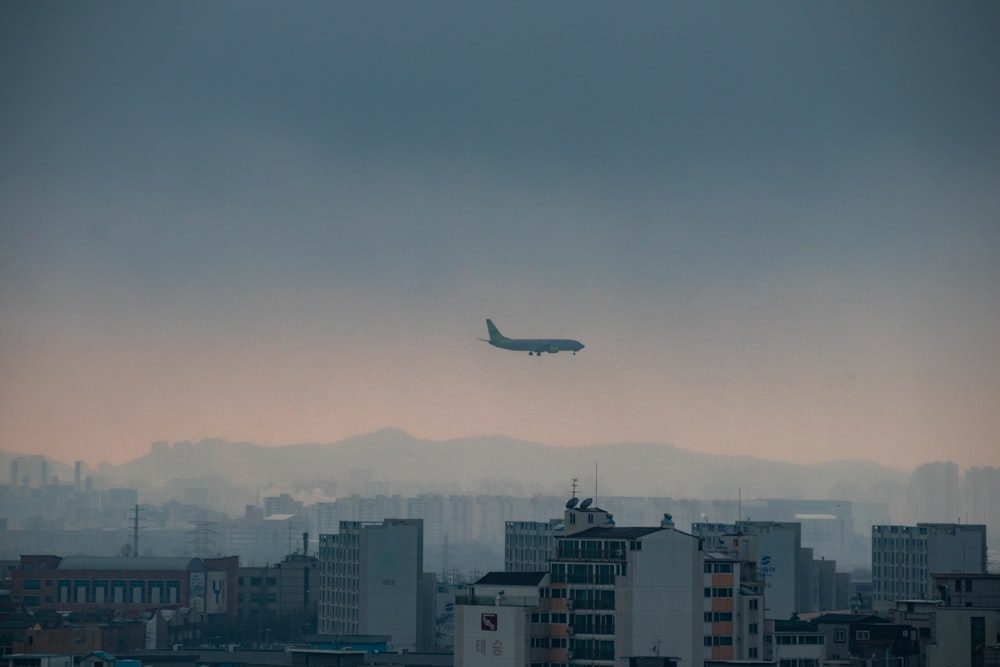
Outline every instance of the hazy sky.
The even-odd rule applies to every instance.
[[[391,425],[428,439],[497,433],[561,446],[642,439],[700,451],[812,462],[855,457],[904,468],[947,458],[965,465],[1000,465],[1000,3],[994,2],[324,2],[4,2],[0,16],[0,449],[74,459],[123,461],[147,452],[151,441],[219,437],[271,444],[326,442]],[[580,338],[583,352],[533,357],[486,346],[485,316],[509,336]]]

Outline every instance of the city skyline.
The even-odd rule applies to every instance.
[[[809,463],[854,458],[903,469],[947,458],[964,467],[1000,465],[1000,306],[995,296],[1000,282],[1000,91],[1000,8],[991,4],[696,5],[611,7],[595,3],[294,4],[180,3],[138,6],[113,1],[82,4],[10,3],[0,8],[0,82],[6,93],[0,121],[0,450],[118,464],[147,453],[151,442],[218,438],[272,445],[330,441],[389,427],[434,440],[496,434],[563,447],[630,441],[663,443],[694,451]],[[578,338],[585,349],[538,358],[493,349],[481,341],[487,316],[511,333]]]

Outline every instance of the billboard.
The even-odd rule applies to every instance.
[[[192,572],[190,575],[190,604],[191,609],[197,612],[205,612],[205,572]]]
[[[501,667],[505,665],[524,665],[528,626],[524,607],[500,606],[495,607],[473,606],[460,606],[462,617],[462,630],[461,637],[456,637],[456,645],[460,642],[464,667]]]
[[[228,572],[222,571],[210,571],[205,574],[206,579],[205,588],[205,613],[210,614],[227,613],[226,597],[227,577]]]

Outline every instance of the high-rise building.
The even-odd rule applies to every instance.
[[[964,512],[963,522],[970,523],[981,523],[987,525],[988,537],[995,541],[1000,539],[1000,514],[997,510],[1000,506],[1000,468],[990,467],[971,467],[965,471],[962,484],[962,492]]]
[[[423,522],[419,519],[386,519],[380,523],[341,521],[339,534],[321,534],[319,551],[320,569],[320,595],[318,617],[318,631],[322,634],[343,635],[374,634],[391,636],[393,650],[427,650],[429,628],[426,616],[433,613],[432,587],[429,591],[423,571]]]
[[[948,522],[960,520],[961,516],[959,485],[959,470],[957,464],[950,462],[935,462],[918,466],[912,475],[907,496],[909,508],[913,515],[912,519],[916,522]]]
[[[296,515],[302,513],[303,509],[303,503],[295,500],[288,493],[283,493],[278,496],[264,497],[264,517],[276,515]]]
[[[548,572],[548,564],[555,552],[556,538],[563,530],[563,518],[547,521],[505,521],[505,572]]]
[[[610,515],[584,500],[579,506],[566,508],[563,535],[557,537],[556,554],[550,565],[551,607],[553,613],[565,612],[567,644],[565,662],[575,664],[628,666],[635,659],[674,659],[683,665],[697,665],[702,663],[704,640],[703,555],[699,538],[675,528],[669,514],[658,527],[616,528]]]
[[[985,574],[987,565],[986,525],[934,523],[920,523],[915,526],[879,525],[872,526],[872,563],[873,603],[877,612],[886,608],[898,600],[925,600],[932,598],[931,575],[956,573]]]

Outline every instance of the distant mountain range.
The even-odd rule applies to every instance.
[[[120,466],[102,465],[99,475],[112,485],[151,489],[175,485],[184,480],[202,480],[202,484],[255,488],[302,489],[311,487],[335,489],[335,495],[385,493],[409,495],[428,492],[447,493],[502,494],[526,497],[536,494],[569,494],[575,478],[582,494],[589,496],[596,485],[599,496],[647,496],[685,498],[772,498],[839,498],[859,500],[886,500],[908,480],[909,474],[869,462],[841,461],[810,465],[771,461],[751,457],[701,454],[661,443],[623,443],[573,447],[556,447],[498,436],[488,436],[439,441],[419,439],[391,428],[330,443],[269,446],[212,439],[196,442],[154,443],[149,453]],[[71,481],[72,467],[53,461],[49,466],[50,473]],[[16,454],[0,452],[0,463],[6,467]]]

